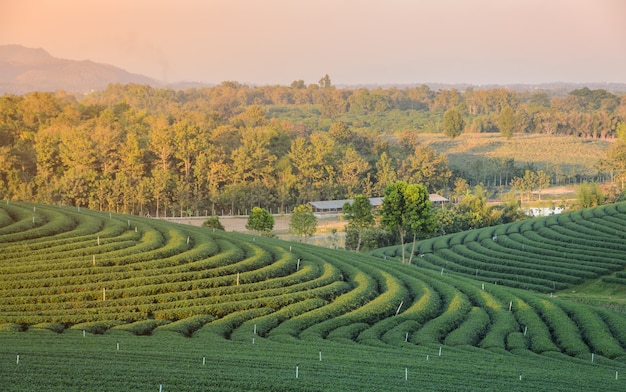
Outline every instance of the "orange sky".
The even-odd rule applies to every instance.
[[[43,48],[56,57],[103,62],[165,81],[198,81],[212,83],[231,80],[247,83],[287,85],[298,79],[314,84],[327,72],[335,84],[382,83],[469,83],[616,82],[626,83],[626,0],[290,0],[0,0],[0,44],[15,44]]]

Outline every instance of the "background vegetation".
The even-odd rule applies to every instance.
[[[339,89],[326,77],[318,84],[306,86],[299,80],[288,86],[248,86],[229,81],[212,88],[177,91],[138,85],[113,85],[78,99],[63,92],[0,96],[0,193],[3,198],[88,207],[99,210],[156,216],[244,214],[256,206],[274,213],[314,200],[351,198],[358,194],[380,197],[385,186],[396,180],[422,184],[430,191],[449,196],[460,177],[471,186],[482,184],[491,192],[510,185],[511,179],[542,170],[553,184],[569,184],[589,181],[622,183],[626,169],[621,154],[606,155],[626,117],[626,98],[601,90],[578,89],[565,94],[548,91],[520,92],[504,89],[432,90],[426,86],[397,89]],[[452,125],[455,132],[445,132]]]

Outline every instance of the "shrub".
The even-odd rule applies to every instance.
[[[211,216],[204,221],[202,225],[204,227],[211,228],[223,231],[225,230],[224,226],[222,225],[217,216]]]

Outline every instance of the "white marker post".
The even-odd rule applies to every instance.
[[[20,356],[21,355],[17,354],[16,364],[19,364]]]
[[[594,363],[594,353],[592,353],[591,356],[591,363]]]
[[[509,308],[509,312],[511,312],[512,308],[512,301],[510,301]]]
[[[399,305],[395,314],[397,316],[399,313],[403,304],[403,301],[401,301]]]
[[[295,378],[298,379],[299,375],[299,365],[300,364],[296,365],[295,372]]]
[[[95,254],[94,256],[93,254],[92,261],[92,265],[95,266],[96,266]]]
[[[97,240],[97,244],[99,247],[100,243],[100,238],[98,235]]]
[[[83,337],[86,337],[86,331],[83,329],[82,331]]]
[[[206,357],[203,357],[203,361],[202,362],[203,366],[206,365]]]
[[[527,330],[528,328],[526,325],[524,331],[524,336],[528,335],[527,334]]]
[[[105,301],[106,301],[106,288],[102,288],[102,296],[103,296],[102,300]]]
[[[443,356],[442,355],[442,346],[440,346],[439,349],[439,357]]]
[[[405,381],[409,380],[408,379],[408,367],[405,367]]]
[[[405,336],[405,342],[408,342],[408,338],[409,334],[408,331]]]
[[[254,324],[254,328],[253,331],[254,335],[257,335],[257,324]]]
[[[297,271],[299,271],[301,259],[299,258],[298,257],[297,266]]]
[[[319,360],[321,363],[322,359],[322,352],[320,349],[319,354]]]
[[[159,384],[159,392],[162,392],[162,384]]]
[[[240,278],[239,280],[240,276],[240,274],[241,273],[237,272],[236,281],[236,286],[239,286]]]
[[[118,342],[116,346],[117,350],[118,352],[120,348],[120,344]]]

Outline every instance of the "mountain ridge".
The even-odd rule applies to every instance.
[[[17,44],[0,45],[0,94],[15,94],[19,95],[35,91],[44,91],[51,92],[61,90],[77,94],[84,94],[98,90],[104,90],[110,84],[120,83],[124,84],[133,83],[180,90],[215,86],[215,83],[191,81],[180,81],[169,83],[140,74],[129,72],[113,65],[86,60],[71,60],[54,57],[43,48],[30,48]],[[339,83],[334,86],[341,88],[411,88],[423,85],[429,86],[432,90],[451,89],[464,90],[468,88],[481,89],[503,88],[519,91],[549,90],[558,95],[567,95],[571,90],[584,87],[595,89],[602,89],[618,94],[626,94],[626,84],[606,82],[574,83],[565,82],[488,84],[420,82],[410,83],[379,83],[373,82],[347,85]],[[265,84],[244,83],[251,86],[260,86]]]
[[[94,62],[90,60],[71,60],[58,58],[51,55],[43,48],[29,48],[19,45],[11,45],[0,45],[0,94],[22,94],[34,91],[52,91],[63,90],[74,93],[87,93],[92,91],[105,89],[110,83],[134,83],[160,86],[161,82],[143,75],[132,73],[113,65]]]

